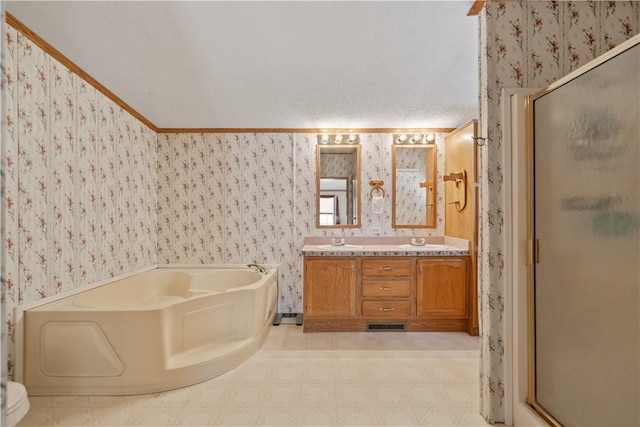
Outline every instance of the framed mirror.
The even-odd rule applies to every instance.
[[[360,189],[361,185],[360,172],[360,145],[316,145],[316,227],[321,228],[359,228],[361,224],[360,216],[361,204]]]
[[[436,145],[393,145],[392,150],[392,228],[436,228],[436,186],[437,178]]]

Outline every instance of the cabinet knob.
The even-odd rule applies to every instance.
[[[392,307],[380,307],[379,310],[385,312],[389,312],[394,310],[394,308]]]
[[[385,291],[390,291],[392,288],[388,286],[382,286],[384,287],[380,287],[380,290]]]
[[[392,266],[382,266],[384,267],[380,267],[380,271],[390,271],[394,269],[394,267]]]

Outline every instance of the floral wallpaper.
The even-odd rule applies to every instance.
[[[10,26],[5,26],[3,37],[3,149],[2,166],[4,182],[3,204],[5,225],[3,254],[8,371],[12,377],[14,332],[13,307],[72,290],[117,275],[156,264],[156,134]]]
[[[321,177],[326,178],[347,177],[354,178],[357,173],[357,155],[355,149],[352,153],[346,154],[337,154],[323,153],[321,157]]]
[[[503,422],[505,417],[504,386],[504,349],[505,337],[504,294],[505,286],[512,286],[503,280],[505,237],[502,226],[504,219],[503,158],[501,88],[542,88],[546,86],[640,32],[640,3],[632,1],[514,1],[510,2],[487,2],[480,18],[480,136],[488,138],[485,146],[479,150],[480,165],[481,203],[479,266],[482,347],[481,352],[481,413],[490,423]]]
[[[427,192],[430,191],[419,185],[427,180],[427,148],[418,146],[416,148],[408,147],[396,147],[396,224],[424,224],[427,219]],[[440,170],[440,174],[444,174],[444,170]],[[430,154],[429,158],[434,159]]]
[[[427,217],[427,192],[425,188],[417,186],[416,183],[420,183],[425,181],[424,167],[422,171],[414,169],[397,170],[396,219],[396,224],[424,224]]]
[[[0,321],[2,324],[0,330],[0,423],[4,425],[6,418],[7,394],[7,385],[8,375],[7,364],[3,362],[6,360],[6,343],[8,340],[5,320],[6,304],[5,278],[4,271],[5,259],[4,251],[5,245],[3,241],[5,225],[5,212],[4,201],[2,199],[4,191],[5,174],[4,149],[6,142],[4,135],[0,135]],[[4,43],[5,23],[0,21],[0,36],[2,36],[2,46]],[[0,110],[4,112],[4,96],[0,96]],[[4,17],[4,3],[0,2],[0,15]],[[0,56],[0,70],[4,68],[4,59]],[[4,50],[3,46],[0,54],[1,56]],[[0,120],[4,120],[3,116]]]
[[[300,252],[304,237],[313,235],[342,236],[377,235],[441,235],[444,231],[443,218],[439,218],[437,230],[392,230],[390,192],[392,134],[362,134],[362,228],[347,230],[319,230],[315,228],[315,134],[156,134],[9,25],[3,31],[4,150],[2,161],[4,180],[3,208],[6,214],[4,240],[4,288],[9,376],[13,376],[14,307],[158,263],[280,263],[281,312],[302,311],[302,259]],[[383,178],[388,195],[383,214],[370,214],[368,180]],[[443,134],[437,135],[439,169],[444,169],[444,141]],[[444,211],[443,197],[438,198],[438,210]]]
[[[324,230],[315,229],[315,134],[156,134],[10,27],[3,27],[3,155],[2,159],[4,224],[3,283],[7,340],[6,350],[10,375],[13,364],[13,307],[156,263],[280,263],[281,311],[301,311],[302,267],[300,252],[304,236],[316,235],[422,235],[443,233],[443,181],[438,178],[438,222],[435,230],[391,229],[391,197],[386,197],[384,214],[372,214],[368,201],[369,179],[383,179],[390,194],[392,134],[362,134],[362,229]],[[503,87],[544,87],[639,32],[640,4],[633,1],[517,1],[488,3],[479,18],[480,128],[487,142],[479,153],[481,190],[480,301],[482,309],[481,412],[490,423],[504,421],[504,342],[503,217],[503,160],[500,92]],[[438,169],[444,170],[444,135],[438,135]]]
[[[358,229],[315,229],[316,180],[316,134],[158,134],[157,192],[158,196],[158,263],[214,263],[219,264],[280,263],[280,310],[284,312],[301,312],[303,275],[301,250],[306,236],[350,236],[373,235],[442,235],[444,231],[443,218],[438,217],[438,229],[391,229],[391,158],[392,134],[362,134],[360,138],[362,149],[362,227]],[[369,202],[369,179],[384,179],[387,195],[384,213],[372,215]],[[437,137],[439,170],[444,170],[444,140],[442,133]],[[440,196],[438,209],[444,213],[444,200]]]

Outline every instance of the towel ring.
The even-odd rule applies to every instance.
[[[369,195],[369,199],[373,199],[373,193],[377,190],[381,191],[382,193],[382,197],[383,199],[386,195],[386,193],[384,189],[380,186],[374,186],[374,188],[372,188]]]
[[[370,179],[369,184],[373,187],[371,190],[369,194],[369,199],[372,199],[374,191],[378,190],[382,192],[382,198],[386,197],[386,192],[382,186],[384,185],[384,181],[383,180],[375,179]]]

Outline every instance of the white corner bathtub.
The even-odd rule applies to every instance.
[[[248,268],[220,267],[163,267],[119,280],[25,311],[24,322],[23,381],[30,395],[119,395],[157,392],[193,384],[218,375],[242,363],[261,346],[269,331],[275,315],[277,300],[277,268],[263,274]]]

